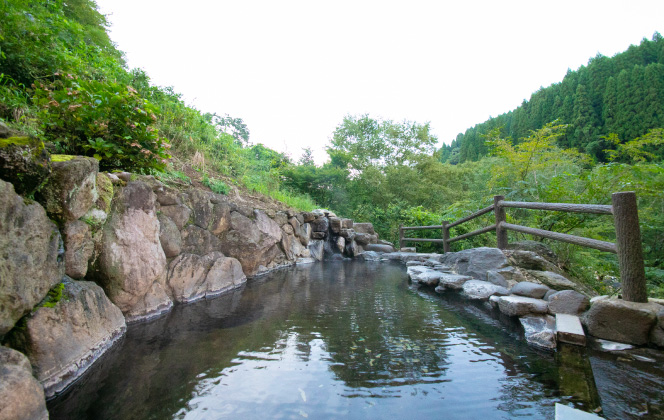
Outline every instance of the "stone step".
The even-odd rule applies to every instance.
[[[586,344],[586,337],[580,320],[578,316],[574,315],[558,313],[556,316],[556,323],[557,337],[559,342],[567,343],[576,345],[585,346]]]
[[[600,417],[594,414],[585,412],[580,410],[557,403],[555,405],[555,420],[594,420],[601,419]]]

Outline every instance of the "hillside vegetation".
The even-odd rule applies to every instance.
[[[182,166],[192,166],[199,171],[195,175],[219,192],[227,192],[231,183],[236,187],[265,194],[303,210],[311,210],[315,205],[307,196],[283,190],[280,185],[280,173],[289,162],[287,157],[260,144],[249,145],[249,130],[240,118],[201,112],[185,104],[181,96],[171,88],[153,86],[144,71],[127,68],[122,54],[111,41],[107,33],[108,21],[98,11],[95,2],[90,0],[51,0],[47,1],[8,0],[0,2],[0,118],[16,131],[39,137],[51,145],[51,150],[56,153],[92,156],[100,160],[100,168],[104,170],[123,170],[157,174],[164,179],[190,181]]]
[[[251,145],[249,130],[240,118],[202,112],[186,105],[173,88],[153,86],[143,70],[129,70],[106,31],[108,24],[92,0],[50,1],[6,0],[0,3],[0,118],[18,131],[44,139],[53,152],[97,157],[102,169],[152,173],[166,182],[191,182],[191,176],[221,194],[232,188],[263,193],[304,211],[319,205],[336,211],[338,215],[372,223],[382,238],[397,241],[398,225],[439,225],[443,220],[454,221],[491,204],[495,194],[505,195],[509,200],[609,204],[613,191],[637,191],[650,295],[664,297],[664,130],[664,42],[659,34],[612,58],[598,56],[576,72],[569,72],[562,82],[537,92],[519,108],[471,128],[451,145],[436,150],[437,138],[432,134],[428,123],[384,120],[366,115],[347,115],[332,134],[328,148],[329,162],[316,166],[309,151],[297,162],[260,144]],[[522,210],[508,211],[508,222],[614,242],[615,238],[611,217]],[[616,256],[561,243],[551,243],[566,268],[601,293],[615,293]],[[495,235],[487,234],[454,244],[453,250],[478,246],[495,246]],[[454,228],[453,237],[492,223],[491,216]],[[430,243],[417,246],[422,251],[441,250]],[[510,233],[510,241],[524,239],[525,235]],[[440,238],[440,232],[430,231],[421,234]]]

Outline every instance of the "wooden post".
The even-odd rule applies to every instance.
[[[403,224],[401,224],[399,228],[399,249],[401,250],[404,246],[404,241]]]
[[[444,253],[449,253],[450,251],[449,234],[449,230],[448,226],[449,222],[445,221],[442,222],[442,227],[443,245]]]
[[[497,247],[500,249],[506,249],[508,244],[508,240],[507,231],[501,227],[501,223],[506,221],[506,214],[505,209],[501,206],[499,204],[500,201],[504,200],[504,196],[500,195],[496,195],[494,198],[494,210],[496,227]]]
[[[616,242],[622,287],[623,300],[635,302],[647,302],[647,292],[638,214],[638,210],[635,192],[620,192],[612,194],[612,201],[615,227],[616,231]]]

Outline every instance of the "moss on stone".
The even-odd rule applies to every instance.
[[[77,157],[78,156],[73,155],[53,154],[55,155],[51,155],[51,161],[54,162],[62,162],[69,161]]]
[[[31,196],[35,191],[44,181],[51,171],[50,157],[43,142],[37,138],[21,136],[23,137],[12,137],[4,139],[0,139],[0,178],[13,184],[16,192],[22,195]]]
[[[112,182],[108,176],[102,173],[98,173],[96,180],[96,186],[98,194],[98,198],[96,201],[96,206],[101,210],[108,214],[110,211],[112,199],[114,195],[114,188]]]
[[[37,144],[41,144],[41,148],[45,147],[42,142],[36,139],[28,137],[10,137],[5,139],[0,139],[0,148],[7,147],[11,145],[24,146],[32,146]]]
[[[41,307],[46,307],[51,308],[55,307],[58,302],[62,299],[65,285],[63,281],[52,288],[47,294],[46,298],[38,305]]]
[[[45,146],[43,142],[37,138],[25,137],[12,137],[4,139],[0,139],[0,149],[6,148],[11,146],[15,146],[23,148],[27,148],[31,153],[34,158],[40,157],[45,150]],[[23,156],[26,156],[25,151]]]

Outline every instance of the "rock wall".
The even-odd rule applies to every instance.
[[[578,316],[588,334],[597,338],[631,344],[664,347],[664,305],[662,301],[643,303],[628,302],[615,297],[598,296],[586,287],[568,278],[552,261],[552,252],[547,249],[537,249],[538,253],[523,249],[476,248],[440,255],[396,252],[379,255],[373,252],[363,253],[364,259],[397,260],[406,262],[408,275],[413,283],[434,288],[437,293],[458,292],[470,300],[484,301],[489,308],[494,309],[509,317],[517,317],[523,326],[526,340],[537,346],[552,349],[556,349],[556,314]]]
[[[113,174],[99,173],[96,159],[74,156],[48,155],[42,143],[31,139],[0,141],[0,192],[0,341],[28,356],[34,378],[27,374],[26,363],[12,356],[1,360],[3,381],[22,381],[17,390],[32,388],[39,381],[38,395],[31,391],[25,398],[12,394],[7,387],[0,386],[0,418],[44,418],[43,395],[53,396],[73,382],[125,333],[126,323],[146,320],[169,311],[175,303],[184,303],[216,295],[241,286],[250,278],[287,265],[311,263],[328,258],[352,258],[371,246],[394,252],[392,245],[379,240],[370,224],[356,224],[325,210],[301,213],[286,209],[258,205],[239,196],[233,199],[196,186],[169,186],[152,177],[125,173]],[[36,202],[17,195],[12,183],[20,186],[20,192],[34,195]],[[26,403],[10,410],[5,402],[13,398]],[[14,168],[24,168],[25,174],[18,176]],[[14,351],[2,346],[5,353]]]

